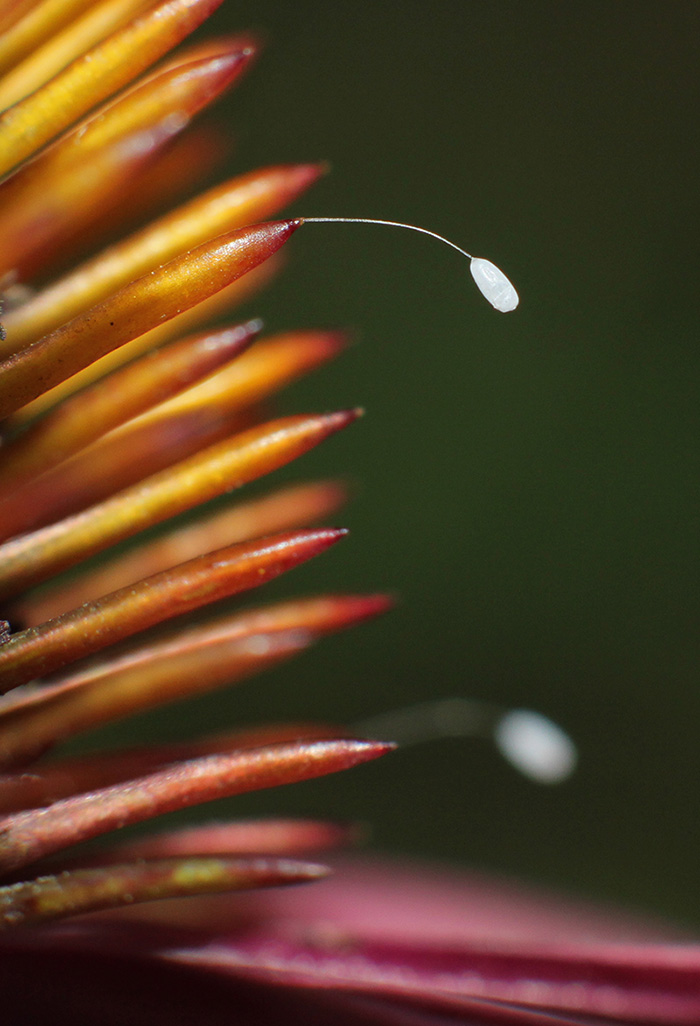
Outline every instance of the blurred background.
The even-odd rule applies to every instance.
[[[347,723],[429,698],[461,696],[541,710],[576,738],[581,766],[568,784],[541,788],[516,774],[486,741],[442,740],[403,751],[349,773],[198,810],[199,819],[226,812],[331,816],[369,824],[369,849],[449,860],[644,908],[699,925],[700,759],[698,469],[700,362],[697,328],[697,45],[700,11],[696,3],[478,3],[466,0],[401,3],[241,0],[223,6],[201,35],[252,28],[266,43],[256,69],[217,111],[234,146],[226,174],[272,163],[327,159],[333,170],[292,213],[390,218],[427,226],[501,265],[521,292],[521,308],[507,317],[492,311],[473,286],[467,262],[440,244],[408,232],[374,227],[309,225],[286,248],[286,271],[239,315],[262,315],[269,331],[308,326],[348,327],[357,343],[336,363],[286,392],[277,408],[297,413],[362,404],[367,417],[276,478],[274,483],[341,475],[356,484],[354,501],[340,518],[353,534],[332,552],[267,589],[264,598],[326,590],[391,590],[400,600],[393,614],[324,643],[303,658],[244,685],[123,726],[121,737],[178,737],[230,725],[303,718]]]

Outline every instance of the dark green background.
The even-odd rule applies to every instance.
[[[538,708],[564,725],[580,745],[581,770],[559,789],[537,788],[502,763],[484,742],[443,741],[406,751],[343,776],[238,800],[235,810],[330,815],[371,823],[374,849],[448,858],[699,921],[700,747],[698,520],[697,146],[697,3],[532,3],[329,3],[238,0],[223,7],[207,29],[255,28],[267,38],[259,64],[222,109],[236,143],[230,173],[267,163],[329,159],[333,173],[293,208],[295,213],[393,218],[431,227],[504,267],[521,291],[521,309],[506,317],[492,311],[473,288],[466,260],[425,238],[385,228],[307,226],[290,242],[285,275],[246,312],[264,315],[269,329],[340,325],[357,330],[358,344],[336,363],[285,394],[279,408],[296,412],[365,404],[369,416],[276,480],[344,474],[359,483],[357,497],[341,519],[353,532],[341,547],[267,591],[267,597],[326,589],[390,589],[402,597],[398,610],[378,623],[326,641],[305,658],[227,693],[190,704],[174,717],[144,717],[128,734],[174,736],[240,722],[306,717],[347,721],[430,697],[461,695]]]

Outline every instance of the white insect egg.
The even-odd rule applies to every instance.
[[[490,261],[484,258],[475,257],[471,260],[470,265],[471,274],[477,286],[483,295],[495,309],[501,312],[509,312],[515,310],[519,303],[519,296],[513,285],[503,272]]]
[[[515,709],[504,713],[494,730],[494,740],[501,754],[522,773],[539,783],[556,784],[568,778],[574,770],[577,762],[577,749],[565,732],[548,718],[534,711],[523,709]]]

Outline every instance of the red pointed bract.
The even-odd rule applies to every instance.
[[[341,411],[336,413],[306,417],[287,417],[256,428],[211,447],[136,486],[70,518],[0,545],[0,596],[10,596],[135,533],[253,480],[286,464],[355,420],[360,411]]]
[[[299,225],[299,221],[278,221],[239,229],[196,248],[121,289],[109,298],[8,359],[0,365],[0,417],[6,417],[104,355],[214,294],[262,262],[279,249]]]
[[[169,638],[145,644],[32,691],[0,708],[0,766],[19,765],[69,736],[153,707],[238,682],[304,650],[321,635],[343,629],[386,611],[391,602],[387,595],[333,596],[291,602],[226,618],[181,632]]]
[[[201,518],[193,524],[171,531],[163,537],[137,546],[128,552],[111,559],[95,570],[82,572],[77,579],[45,587],[12,604],[19,622],[32,626],[57,616],[100,595],[108,593],[213,549],[286,530],[309,526],[326,520],[337,512],[347,501],[347,488],[339,481],[325,481],[285,488],[261,498],[237,504],[220,512]]]
[[[146,628],[214,601],[260,585],[323,551],[342,537],[346,532],[337,528],[284,534],[215,551],[111,594],[49,622],[16,634],[0,648],[0,691],[5,692],[36,677],[45,675]]]
[[[28,761],[54,744],[71,736],[168,703],[206,693],[224,685],[230,686],[300,653],[313,642],[314,637],[300,630],[220,640],[193,650],[184,649],[176,655],[168,655],[97,676],[95,680],[46,687],[43,702],[37,701],[22,714],[18,708],[15,716],[0,717],[0,765],[12,765]]]
[[[380,756],[391,750],[394,746],[377,742],[341,739],[274,746],[221,756],[214,756],[175,765],[154,774],[103,790],[57,802],[38,813],[20,813],[0,819],[0,872],[12,871],[71,845],[145,819],[215,799],[310,779],[347,768]]]
[[[94,755],[56,759],[33,766],[31,773],[17,771],[0,775],[0,813],[5,814],[52,804],[58,800],[139,777],[173,763],[205,756],[268,746],[274,744],[344,737],[348,730],[326,724],[286,723],[231,732],[195,740],[102,752],[98,758]]]
[[[114,428],[193,385],[239,355],[251,342],[260,327],[260,322],[250,322],[232,329],[206,332],[170,345],[145,356],[62,404],[30,428],[14,442],[10,442],[0,450],[0,475],[8,491],[50,469]]]

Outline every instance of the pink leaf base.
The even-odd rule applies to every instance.
[[[74,1023],[184,1024],[252,1026],[276,1023],[407,1026],[446,1026],[460,1023],[540,1026],[626,1023],[674,1026],[700,1024],[700,946],[661,926],[484,878],[386,865],[341,862],[334,878],[298,890],[163,902],[124,913],[97,915],[40,931],[26,930],[3,941],[0,976],[4,994],[18,994],[17,977],[27,975],[26,1002],[28,1023],[41,1021],[42,994],[46,993],[45,1015],[68,1009]],[[38,994],[29,985],[34,979],[46,980]]]

